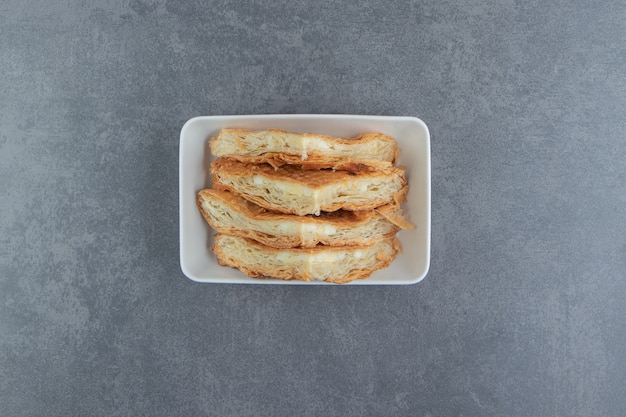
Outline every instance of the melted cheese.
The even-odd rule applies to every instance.
[[[311,260],[311,263],[332,263],[337,262],[342,260],[346,258],[346,253],[333,251],[334,252],[324,252],[316,253],[310,256]]]
[[[328,236],[336,233],[337,231],[336,227],[328,224],[303,223],[301,226],[301,231],[303,235],[315,233]]]

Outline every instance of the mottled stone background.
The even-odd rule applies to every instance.
[[[625,416],[626,410],[626,6],[623,0],[555,2],[529,1],[277,1],[3,0],[0,4],[0,415],[12,416]],[[419,116],[429,125],[432,136],[432,260],[430,273],[422,283],[406,287],[321,287],[200,285],[183,277],[178,262],[178,134],[185,120],[198,115],[253,113],[339,113]]]

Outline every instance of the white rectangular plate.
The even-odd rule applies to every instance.
[[[223,128],[244,128],[254,130],[274,128],[303,133],[316,133],[349,138],[365,132],[381,132],[390,135],[396,139],[401,150],[398,164],[405,167],[409,188],[405,209],[416,228],[412,230],[403,230],[398,233],[404,252],[396,258],[388,268],[375,272],[371,277],[364,280],[357,280],[345,285],[396,285],[417,283],[426,276],[430,264],[431,180],[430,157],[430,137],[428,129],[424,122],[414,117],[347,115],[246,115],[242,116],[208,116],[191,118],[182,128],[180,138],[179,181],[180,215],[180,259],[182,272],[193,281],[212,283],[291,284],[298,285],[337,285],[324,283],[249,278],[236,269],[220,266],[211,250],[214,232],[204,220],[196,205],[196,193],[203,188],[209,188],[211,184],[209,165],[213,159],[208,147],[208,141]]]

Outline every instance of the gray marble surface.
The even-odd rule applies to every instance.
[[[626,4],[622,1],[531,2],[474,0],[460,2],[428,0],[375,2],[106,0],[101,2],[5,0],[0,7],[0,415],[14,416],[625,416],[626,404]],[[421,284],[401,287],[323,287],[202,285],[187,280],[180,271],[178,253],[178,135],[184,121],[199,114],[336,113],[420,116],[432,133],[432,257],[430,273]]]

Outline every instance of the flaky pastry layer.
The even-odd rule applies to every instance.
[[[390,208],[384,208],[385,215],[376,210],[371,210],[354,212],[341,210],[330,213],[325,212],[318,216],[300,216],[269,211],[258,206],[231,192],[205,188],[197,193],[197,204],[203,216],[210,226],[218,232],[250,238],[269,246],[278,248],[303,247],[314,247],[319,244],[334,246],[369,245],[394,235],[400,228],[398,223],[406,228],[408,221],[399,211],[397,205],[395,212]]]
[[[315,164],[326,167],[341,166],[338,161],[349,160],[358,163],[361,159],[363,164],[377,163],[374,161],[385,162],[393,166],[398,156],[399,150],[393,137],[380,133],[365,133],[350,139],[333,137],[328,135],[305,133],[298,133],[277,129],[260,130],[256,131],[244,129],[222,129],[217,136],[213,137],[209,143],[212,154],[218,157],[227,156],[256,157],[268,155],[269,160],[245,160],[244,162],[272,162],[270,155],[274,153],[275,163],[282,163]]]
[[[284,280],[323,281],[340,284],[369,277],[374,271],[387,267],[401,251],[400,241],[394,237],[387,238],[368,246],[348,246],[340,247],[320,246],[313,248],[301,248],[283,249],[271,248],[253,240],[237,236],[222,234],[216,234],[213,249],[220,265],[237,268],[247,275],[254,278],[275,278]]]
[[[301,215],[313,214],[318,215],[323,211],[333,212],[340,209],[356,211],[373,209],[387,204],[396,203],[399,195],[405,196],[408,188],[403,169],[395,167],[382,170],[357,172],[328,170],[303,170],[300,166],[290,165],[275,168],[267,164],[248,164],[227,158],[219,158],[212,163],[211,168],[214,189],[226,189],[241,195],[248,200],[264,208],[285,213]]]

